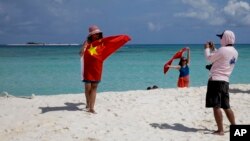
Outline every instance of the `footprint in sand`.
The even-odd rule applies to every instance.
[[[98,139],[89,137],[85,139],[83,140],[85,141],[100,141]]]
[[[118,117],[118,114],[116,113],[113,114],[115,115],[113,116]]]

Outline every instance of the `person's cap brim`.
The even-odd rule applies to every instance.
[[[219,36],[217,37],[222,38],[223,34],[216,34],[216,36]]]

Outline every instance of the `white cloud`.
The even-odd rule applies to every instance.
[[[224,12],[229,15],[234,16],[249,15],[250,13],[250,5],[246,2],[234,0],[230,0],[226,6],[224,8]]]
[[[202,20],[206,22],[211,25],[222,25],[226,24],[235,25],[250,25],[250,5],[248,2],[236,0],[230,0],[225,4],[227,5],[222,5],[221,8],[207,0],[182,0],[183,3],[190,6],[188,10],[184,12],[175,14],[175,16],[190,18],[192,18]]]
[[[183,3],[187,5],[190,5],[190,7],[187,11],[180,13],[175,14],[175,16],[180,17],[184,17],[197,19],[205,21],[210,24],[213,25],[220,25],[224,23],[226,21],[222,18],[219,18],[218,14],[218,9],[217,9],[207,0],[182,0]]]
[[[250,4],[246,2],[242,1],[232,0],[230,0],[224,8],[224,10],[223,8],[225,14],[231,18],[235,23],[240,23],[238,24],[246,25],[250,26]]]
[[[156,24],[152,22],[148,22],[147,25],[149,30],[152,31],[159,31],[163,28],[162,27],[160,24]]]

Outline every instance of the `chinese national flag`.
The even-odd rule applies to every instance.
[[[182,48],[182,49],[175,53],[175,54],[164,66],[164,74],[166,74],[169,69],[168,65],[171,65],[174,59],[176,59],[181,58],[183,53],[187,50],[186,48]]]
[[[125,35],[119,35],[115,36],[110,36],[93,42],[88,45],[84,53],[84,57],[83,74],[83,78],[84,80],[95,81],[100,81],[101,79],[103,64],[104,61],[113,53],[121,47],[127,42],[132,39],[129,36]]]

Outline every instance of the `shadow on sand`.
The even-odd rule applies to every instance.
[[[250,90],[243,90],[236,88],[232,89],[229,89],[229,93],[241,93],[250,94]]]
[[[84,105],[86,104],[82,103],[67,103],[69,102],[65,103],[64,102],[65,106],[51,107],[39,107],[40,110],[41,108],[41,114],[54,111],[65,111],[63,110],[68,111],[81,111],[84,109],[81,109],[77,106]]]
[[[196,132],[203,131],[210,132],[213,130],[205,129],[207,128],[203,129],[192,128],[182,125],[184,124],[176,123],[175,123],[172,125],[165,123],[161,124],[157,123],[151,123],[150,126],[152,126],[154,128],[165,129],[169,129],[178,131],[187,132]]]

